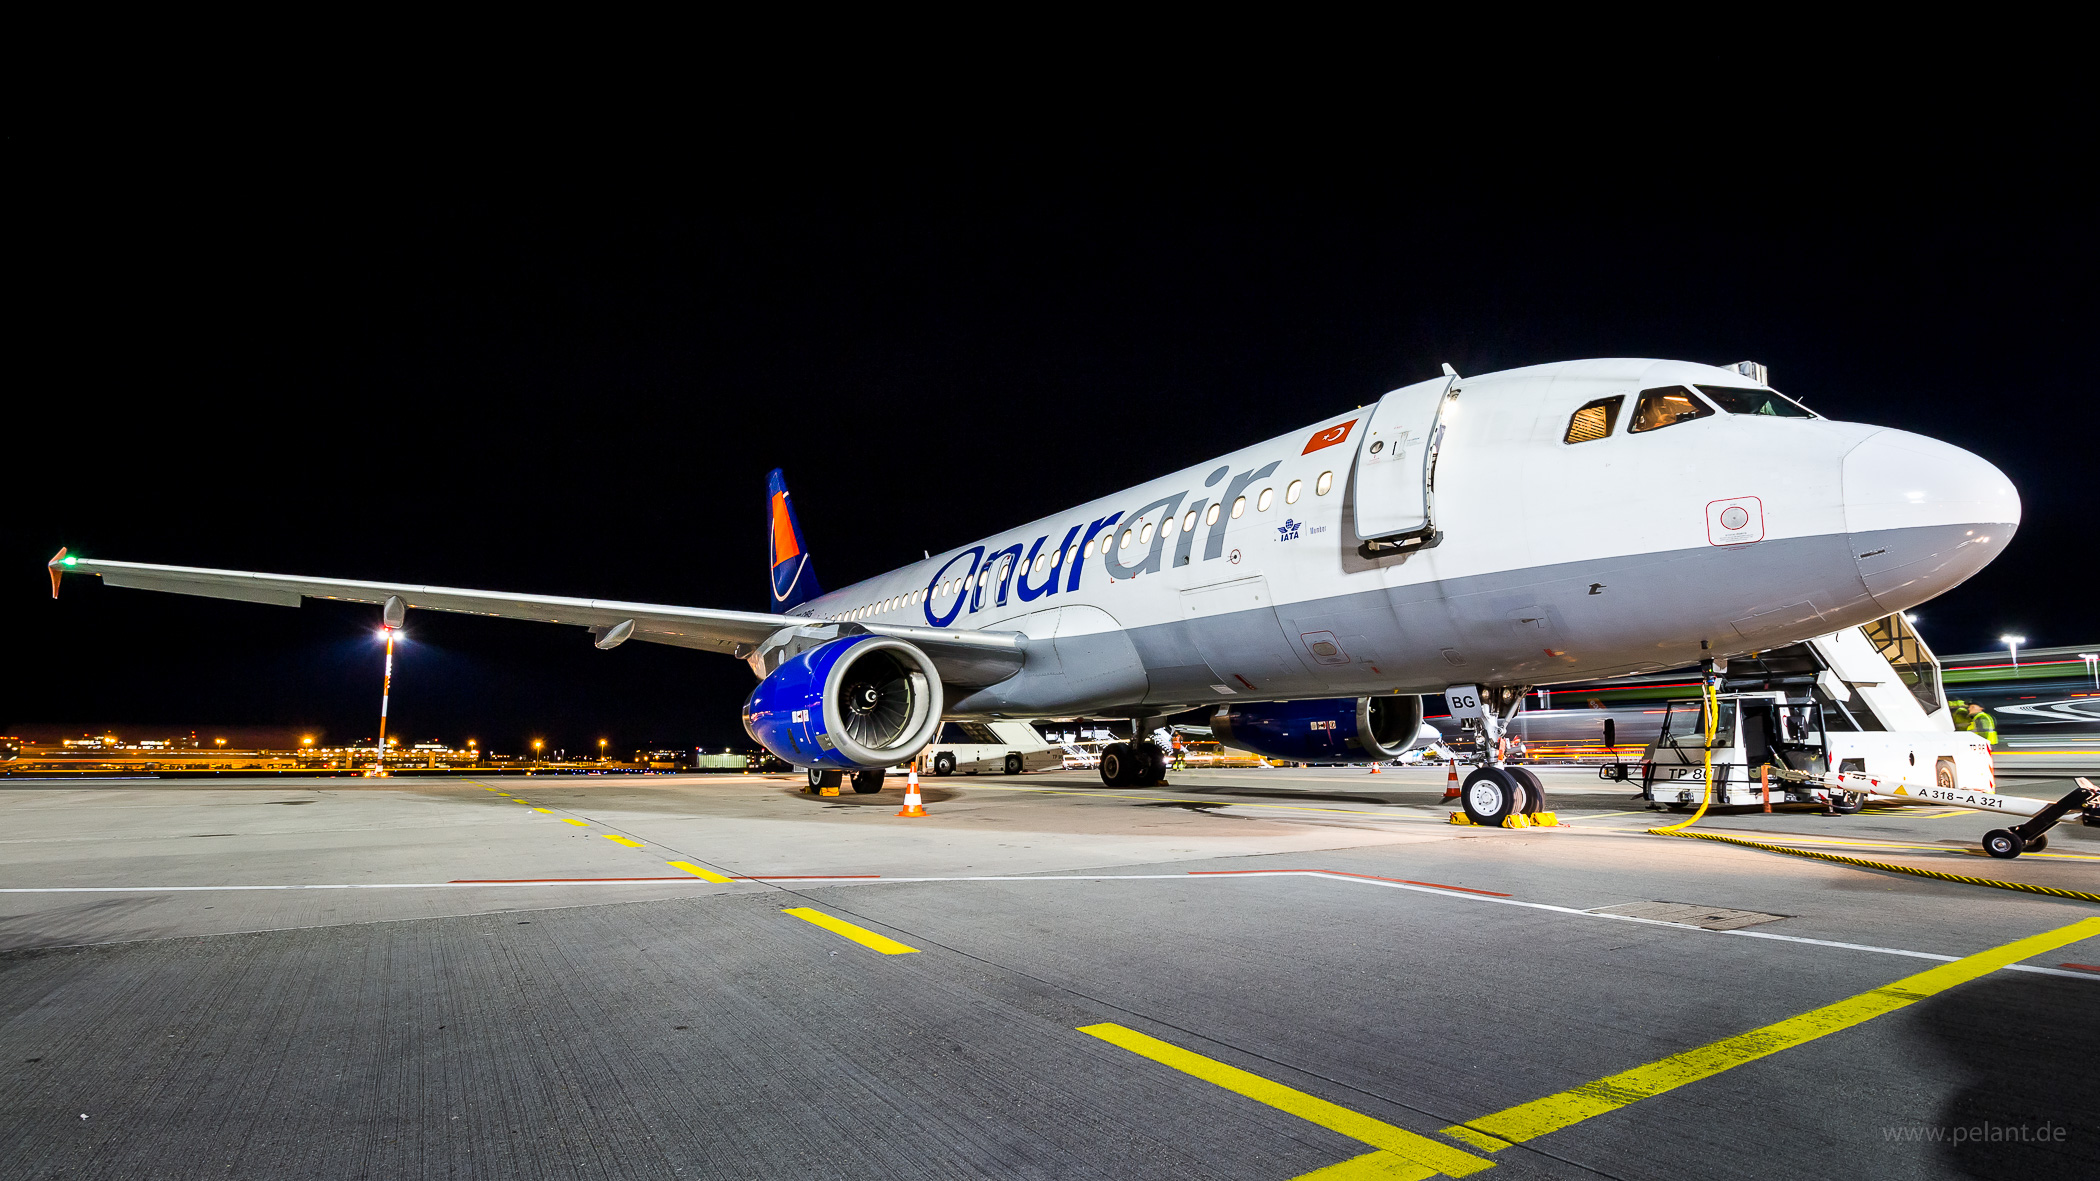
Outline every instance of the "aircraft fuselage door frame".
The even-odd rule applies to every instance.
[[[1421,548],[1435,539],[1430,481],[1444,430],[1444,414],[1456,376],[1448,374],[1389,392],[1379,402],[1358,448],[1354,501],[1355,531],[1371,557],[1406,548]]]

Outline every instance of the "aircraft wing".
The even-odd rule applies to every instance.
[[[377,604],[397,596],[412,608],[589,627],[601,633],[632,620],[631,638],[742,656],[782,629],[828,625],[809,617],[330,578],[120,562],[69,556],[62,549],[50,564],[55,598],[61,573],[97,574],[107,585],[295,607],[305,598]],[[960,682],[997,681],[1017,670],[1025,655],[1026,638],[1016,633],[883,625],[853,629],[897,636],[925,646],[946,678],[952,665]]]

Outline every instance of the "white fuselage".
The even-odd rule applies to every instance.
[[[1393,415],[1435,406],[1421,499],[1434,531],[1432,545],[1365,557],[1356,500],[1364,487],[1394,487],[1369,445],[1409,446],[1407,431],[1371,438],[1375,406],[1365,406],[822,596],[790,613],[863,624],[1017,631],[1030,638],[1021,672],[982,684],[950,684],[948,716],[1142,715],[1225,701],[1432,692],[1451,684],[1537,685],[1626,674],[1791,643],[1903,610],[1957,585],[2005,547],[2020,517],[2017,492],[1992,465],[1955,447],[1905,432],[1829,420],[1718,411],[1638,432],[1631,429],[1641,391],[1679,385],[1762,389],[1736,371],[1682,362],[1614,359],[1535,366],[1389,394]],[[1585,405],[1624,395],[1608,434],[1570,443],[1571,417]]]

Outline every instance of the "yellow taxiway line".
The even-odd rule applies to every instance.
[[[916,953],[920,950],[812,908],[811,907],[783,908],[783,913],[799,918],[886,955]]]
[[[1859,995],[1756,1029],[1442,1130],[1447,1135],[1490,1152],[1558,1130],[1892,1012],[2009,965],[2100,934],[2100,917],[2094,917],[1947,963]]]
[[[1679,1053],[1554,1094],[1440,1130],[1443,1135],[1491,1154],[1873,1019],[2021,961],[2100,934],[2100,917],[2094,917],[1946,963],[1859,995],[1751,1031]],[[1076,1030],[1375,1147],[1373,1152],[1303,1175],[1295,1181],[1368,1181],[1371,1177],[1417,1181],[1438,1175],[1465,1176],[1493,1166],[1493,1162],[1111,1022]]]
[[[1443,1173],[1456,1178],[1494,1167],[1494,1162],[1458,1149],[1114,1023],[1103,1023],[1077,1028],[1085,1033],[1210,1083],[1378,1148],[1376,1156],[1413,1166],[1408,1172],[1360,1173],[1364,1176],[1402,1176],[1420,1179]],[[1319,1171],[1334,1177],[1332,1169]]]

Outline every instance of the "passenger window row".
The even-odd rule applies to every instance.
[[[853,621],[926,602],[928,590],[922,589],[828,617],[833,621]],[[1091,539],[1082,548],[1076,544],[1061,551],[1039,554],[1028,572],[1038,577],[1048,570],[1060,568],[1076,556],[1094,557],[1098,541]],[[946,580],[931,590],[935,599],[950,597],[974,585],[980,587],[990,584],[994,572],[989,568],[978,573],[974,580],[965,576]],[[1138,544],[1149,544],[1156,526],[1145,521],[1135,528],[1125,528],[1116,541],[1117,549],[1127,549],[1134,539]],[[1197,526],[1198,510],[1190,509],[1178,519],[1169,518],[1157,527],[1169,537],[1177,531],[1193,531]],[[1331,470],[1320,473],[1314,484],[1315,496],[1326,496],[1332,491],[1335,473]],[[1275,490],[1272,485],[1255,494],[1255,512],[1267,512],[1273,504]],[[1295,504],[1301,498],[1305,481],[1295,478],[1284,488],[1284,504]],[[1202,524],[1215,525],[1225,508],[1214,502],[1202,515]],[[1233,520],[1245,516],[1249,497],[1238,496],[1229,512]],[[998,577],[1003,581],[1012,562],[1009,557],[998,568]],[[1109,538],[1098,539],[1099,547],[1107,547]]]
[[[1140,522],[1136,527],[1123,529],[1116,542],[1118,550],[1127,549],[1134,541],[1141,545],[1151,543],[1154,527],[1151,522]],[[1191,532],[1197,527],[1198,510],[1190,509],[1177,520],[1171,516],[1157,526],[1165,535],[1172,536],[1176,531]],[[1262,488],[1254,499],[1254,511],[1268,512],[1275,500],[1275,487]],[[1285,488],[1283,500],[1286,505],[1296,504],[1303,495],[1304,483],[1303,479],[1292,479]],[[1315,483],[1315,496],[1325,496],[1333,489],[1334,471],[1321,472]],[[1203,525],[1214,525],[1226,509],[1222,504],[1213,503],[1203,512],[1202,521]],[[1238,520],[1247,512],[1249,498],[1243,495],[1236,498],[1230,508],[1230,518]],[[1092,556],[1095,551],[1090,541],[1084,551],[1084,556]]]

